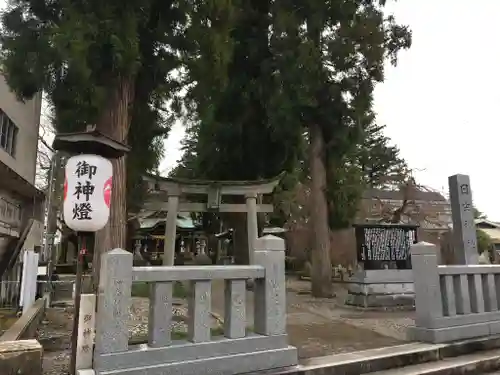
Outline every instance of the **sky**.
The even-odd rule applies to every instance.
[[[386,133],[400,149],[402,155],[413,169],[419,183],[447,193],[448,176],[455,174],[465,174],[470,175],[474,204],[491,219],[500,221],[500,173],[496,173],[497,162],[500,149],[500,129],[495,123],[499,118],[497,110],[500,106],[500,73],[500,48],[492,46],[498,45],[500,1],[488,0],[399,0],[388,7],[399,23],[410,25],[413,32],[413,44],[410,50],[401,53],[397,67],[388,65],[385,82],[377,86],[375,96],[375,109],[379,123],[387,125]],[[182,126],[178,124],[172,129],[169,139],[165,141],[166,155],[159,170],[167,171],[174,166],[181,155],[180,142],[184,134]]]

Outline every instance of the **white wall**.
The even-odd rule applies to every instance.
[[[0,76],[0,108],[6,113],[19,129],[18,131],[15,156],[13,157],[0,148],[0,162],[2,162],[14,170],[25,179],[34,185],[36,169],[36,159],[41,108],[41,93],[35,96],[34,98],[23,103],[17,100],[15,94],[13,94],[2,76]]]

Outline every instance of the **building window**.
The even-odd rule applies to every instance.
[[[0,147],[12,156],[15,156],[17,139],[18,129],[12,120],[0,109]]]

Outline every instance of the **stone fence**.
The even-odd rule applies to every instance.
[[[415,325],[409,332],[411,339],[428,342],[437,343],[500,334],[500,265],[454,265],[448,266],[438,265],[438,248],[434,245],[423,242],[412,245],[411,249],[414,280],[416,311]]]
[[[273,236],[265,236],[256,241],[254,265],[242,266],[179,266],[133,267],[133,254],[118,248],[103,255],[101,273],[102,277],[98,300],[94,357],[94,373],[98,375],[112,374],[119,375],[131,375],[147,373],[153,375],[170,373],[230,375],[297,365],[297,350],[287,344],[286,325],[286,294],[284,262],[284,240]],[[133,282],[146,282],[151,284],[148,345],[129,346],[129,333],[127,327],[131,302],[131,288]],[[171,335],[173,282],[190,280],[188,334],[188,341],[172,340]],[[211,283],[215,279],[225,279],[225,304],[224,337],[212,338],[210,329]],[[255,308],[252,334],[247,332],[246,305],[246,282],[249,278],[255,280],[254,290]],[[88,370],[79,370],[79,374],[92,373]]]
[[[44,315],[48,296],[44,296],[36,301],[1,337],[0,335],[0,374],[19,374],[42,375],[42,363],[43,349],[40,343],[36,340],[39,326]]]

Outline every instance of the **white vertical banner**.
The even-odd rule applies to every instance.
[[[24,298],[26,285],[26,281],[27,267],[27,251],[25,250],[21,252],[23,256],[22,267],[21,282],[20,295],[20,299],[19,304],[20,306],[24,306]]]
[[[39,262],[40,254],[33,251],[31,251],[31,266],[29,270],[30,274],[31,274],[30,295],[30,302],[31,300],[30,307],[34,303],[36,299],[36,295],[38,278],[38,266]]]
[[[37,283],[39,254],[32,251],[25,250],[23,257],[23,270],[21,282],[21,289],[20,304],[23,308],[23,314],[31,307],[35,300],[36,296]]]
[[[82,294],[80,298],[80,309],[78,323],[77,350],[76,354],[75,369],[78,370],[88,369],[92,368],[93,356],[93,350],[95,331],[95,318],[96,296],[95,294]]]

